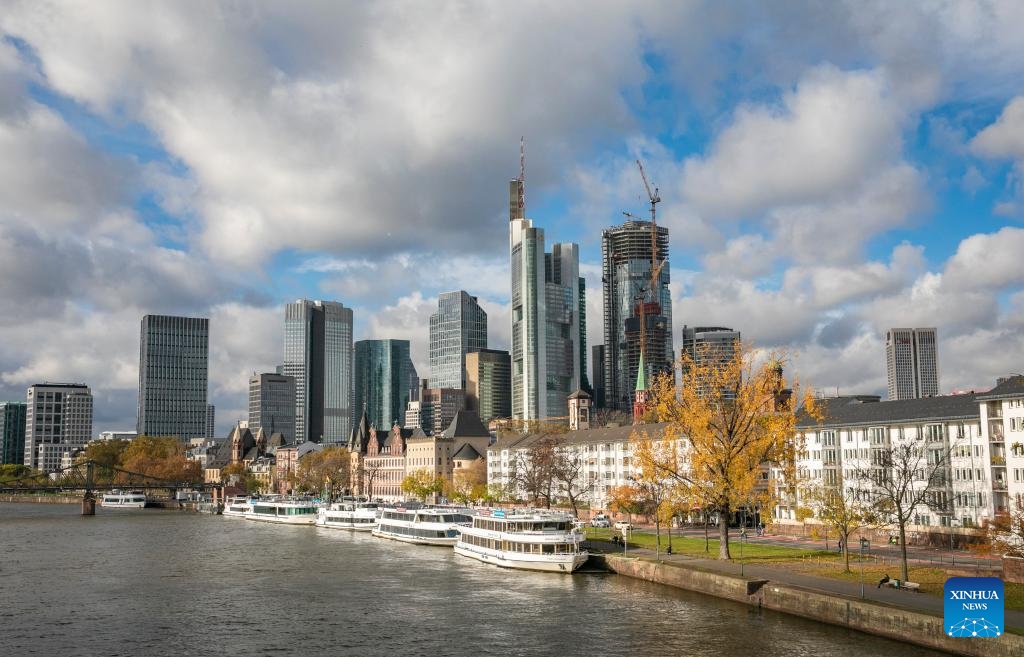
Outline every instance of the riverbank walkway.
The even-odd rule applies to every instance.
[[[749,563],[742,563],[742,578],[754,580],[761,579],[861,600],[861,583],[802,573],[779,567]],[[939,617],[944,615],[944,600],[942,596],[905,590],[899,590],[885,586],[878,588],[877,580],[863,582],[864,600]],[[625,556],[661,561],[666,564],[741,577],[741,564],[738,559],[724,561],[676,554],[667,555],[663,550],[658,557],[653,549],[627,545]],[[594,550],[610,554],[623,554],[622,546],[606,540],[589,539],[588,543]],[[1005,620],[1008,627],[1024,633],[1024,612],[1006,609]]]

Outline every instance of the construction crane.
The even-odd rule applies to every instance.
[[[656,212],[656,207],[661,200],[657,186],[652,190],[641,162],[638,158],[636,161],[650,204],[651,242],[651,276],[648,289],[652,294],[656,294],[657,284],[661,271],[665,265],[665,261],[658,262]],[[645,359],[646,353],[646,291],[641,289],[639,309],[640,333],[640,360],[644,362],[645,368],[650,366],[650,358]],[[639,217],[628,212],[622,212],[625,216],[637,220],[641,220]]]

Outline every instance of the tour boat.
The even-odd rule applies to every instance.
[[[470,525],[472,521],[471,510],[462,508],[423,507],[419,508],[398,507],[383,509],[377,525],[372,532],[373,536],[411,543],[425,545],[453,546],[458,539],[460,530]]]
[[[577,530],[574,518],[567,514],[554,512],[527,510],[506,511],[496,510],[488,515],[484,512],[473,517],[473,526],[464,528],[453,550],[458,554],[506,568],[567,573],[572,573],[587,561],[589,554],[582,546],[585,536]]]
[[[103,494],[101,501],[101,506],[105,508],[144,508],[146,503],[146,494],[140,491],[127,491],[113,490]]]
[[[302,499],[262,498],[252,501],[252,508],[246,513],[245,518],[249,520],[299,525],[313,525],[316,520],[317,506],[312,500]]]
[[[376,526],[378,521],[379,507],[378,503],[354,498],[346,498],[341,501],[334,503],[329,506],[318,509],[316,522],[317,526],[358,531],[372,531]]]
[[[231,496],[226,499],[223,509],[221,513],[223,516],[234,517],[244,517],[252,510],[253,502],[258,498],[253,498],[246,496]]]

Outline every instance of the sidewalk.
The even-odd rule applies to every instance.
[[[861,584],[791,571],[785,569],[747,563],[742,565],[743,577],[749,579],[762,579],[857,599],[861,599]],[[865,581],[864,586],[864,599],[904,609],[942,617],[944,612],[944,601],[941,596],[894,589],[890,587],[877,588],[877,581]],[[682,555],[667,555],[662,551],[660,558],[662,562],[740,577],[741,564],[737,560],[727,561],[698,558]],[[1024,630],[1024,611],[1005,610],[1005,621],[1008,627]],[[623,554],[622,547],[611,542],[591,539],[587,543],[605,553]],[[627,547],[626,555],[655,560],[655,550]]]

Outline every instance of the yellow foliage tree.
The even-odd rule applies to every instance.
[[[453,479],[447,496],[459,502],[467,503],[487,496],[487,467],[486,460],[481,458],[464,468],[457,469],[453,474]]]
[[[202,474],[199,464],[186,458],[184,444],[175,437],[162,437],[140,436],[131,441],[123,451],[121,467],[126,471],[178,483],[197,483],[202,481]]]
[[[429,497],[436,494],[440,494],[445,491],[446,482],[443,477],[435,475],[432,471],[425,469],[420,469],[414,471],[405,477],[401,484],[401,490],[423,501],[427,501]]]
[[[670,377],[659,377],[654,384],[651,397],[658,420],[669,424],[660,440],[671,444],[659,450],[636,450],[639,468],[653,477],[670,477],[680,486],[678,498],[699,501],[718,515],[720,546],[719,559],[730,559],[728,525],[733,512],[756,502],[766,507],[772,504],[774,491],[762,474],[770,464],[783,470],[783,482],[795,483],[795,457],[799,447],[793,391],[787,388],[783,375],[784,356],[780,354],[759,354],[737,341],[731,355],[710,347],[699,350],[695,358],[685,352],[680,362],[682,374],[678,389]],[[808,397],[803,400],[805,409],[813,413],[813,400]],[[644,438],[634,435],[635,442]]]
[[[308,453],[299,460],[293,482],[296,491],[323,495],[331,502],[345,492],[351,485],[351,455],[348,449],[343,447],[329,446],[321,450]]]

